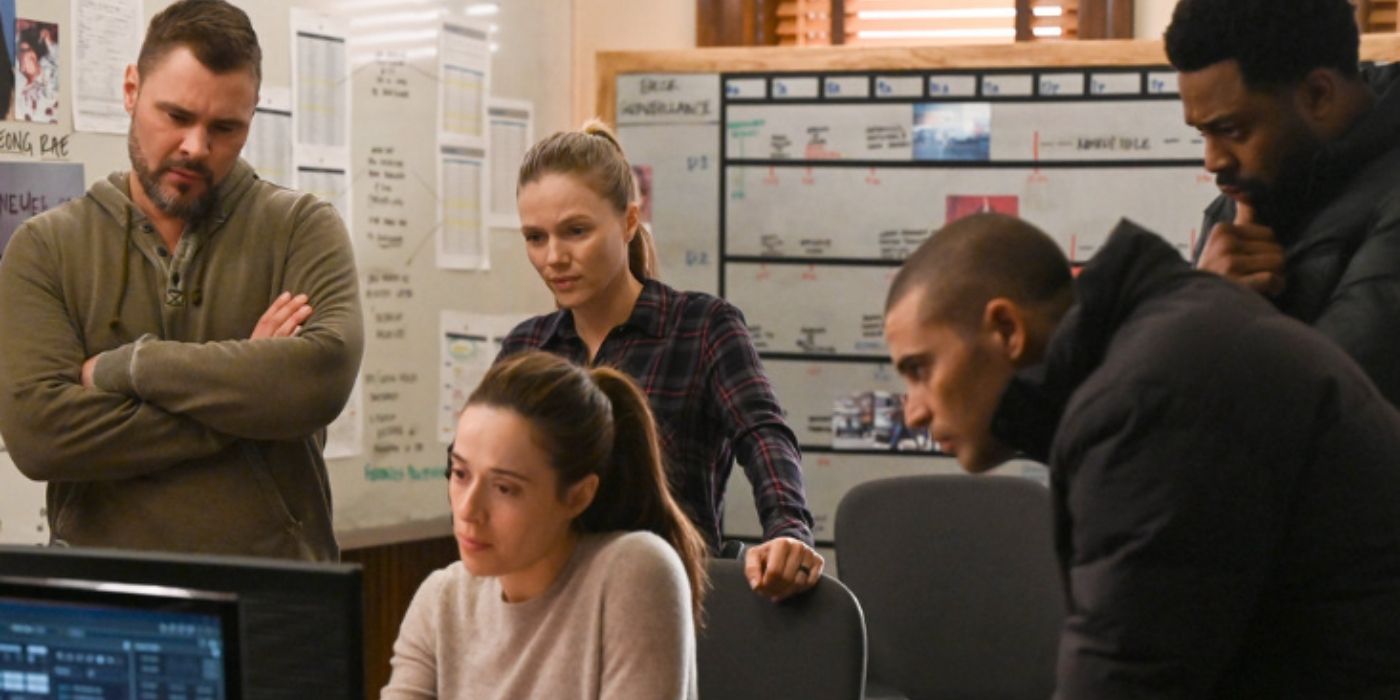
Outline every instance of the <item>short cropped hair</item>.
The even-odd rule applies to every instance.
[[[259,84],[261,80],[261,51],[257,36],[246,13],[225,0],[179,0],[153,17],[148,28],[137,62],[138,74],[144,78],[169,52],[180,47],[187,47],[206,68],[218,75],[241,69],[250,70]]]
[[[988,213],[970,216],[949,224],[922,243],[904,263],[891,284],[885,307],[886,313],[909,294],[921,293],[920,320],[949,323],[959,329],[970,330],[976,327],[988,302],[996,298],[1007,298],[1023,306],[1043,308],[1057,321],[1073,300],[1073,281],[1069,262],[1056,242],[1036,227],[1018,218]]]
[[[1350,78],[1359,75],[1359,30],[1354,6],[1347,0],[1180,0],[1164,37],[1169,61],[1180,72],[1194,72],[1227,60],[1237,60],[1246,86],[1255,91],[1298,84],[1311,70],[1329,67]]]

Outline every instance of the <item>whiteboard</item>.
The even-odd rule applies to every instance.
[[[719,213],[714,204],[719,198],[719,144],[715,136],[719,123],[719,81],[716,75],[657,74],[632,76],[619,83],[617,128],[619,139],[640,179],[644,195],[649,195],[649,204],[644,203],[643,217],[657,241],[659,276],[674,288],[717,293],[719,258]]]
[[[1038,168],[1030,167],[922,169],[903,167],[830,168],[785,164],[731,166],[728,170],[727,249],[732,256],[778,258],[900,260],[949,219],[959,199],[979,201],[987,208],[992,198],[1013,199],[1019,215],[1048,232],[1075,262],[1091,258],[1119,218],[1125,215],[1169,240],[1185,255],[1198,233],[1201,212],[1180,202],[1209,201],[1216,191],[1214,179],[1197,166]],[[1184,198],[1143,196],[1155,192],[1179,193]],[[858,213],[847,208],[859,201]]]
[[[846,491],[864,481],[888,476],[959,471],[953,459],[923,451],[893,452],[866,434],[852,439],[844,412],[864,398],[888,408],[904,388],[889,364],[883,333],[884,295],[902,260],[934,231],[968,213],[987,210],[1016,214],[1043,228],[1077,264],[1092,257],[1121,216],[1159,232],[1185,256],[1198,236],[1201,208],[1216,195],[1213,179],[1202,169],[1200,137],[1183,123],[1172,72],[1160,66],[1068,67],[1038,69],[689,73],[618,74],[616,113],[624,146],[635,162],[653,164],[656,205],[663,280],[680,288],[716,290],[744,313],[752,338],[804,453],[804,480],[819,542],[831,541],[835,508]],[[761,536],[749,485],[737,468],[726,492],[725,531],[729,537]],[[1014,461],[997,471],[1045,481],[1044,466]]]

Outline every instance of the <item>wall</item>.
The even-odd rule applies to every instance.
[[[692,0],[572,0],[573,28],[573,75],[572,126],[596,114],[596,71],[595,54],[600,51],[696,48],[696,1]],[[1134,9],[1134,38],[1159,40],[1168,23],[1177,0],[1137,0]],[[536,133],[542,135],[550,132],[540,124]]]
[[[680,49],[696,48],[696,1],[689,0],[573,0],[573,113],[572,125],[576,126],[586,119],[596,115],[596,53],[600,51]],[[537,126],[537,134],[543,136],[549,132]]]
[[[1134,9],[1134,37],[1140,39],[1160,39],[1170,21],[1172,12],[1178,0],[1137,0]]]

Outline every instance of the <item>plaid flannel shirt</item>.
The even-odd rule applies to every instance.
[[[735,459],[742,465],[752,486],[765,540],[785,535],[812,544],[812,516],[806,505],[796,437],[787,424],[753,346],[742,313],[726,301],[706,294],[680,291],[648,279],[629,318],[606,336],[592,364],[614,366],[635,379],[648,398],[657,423],[672,492],[714,549],[721,542],[724,493]],[[587,347],[576,332],[571,311],[561,310],[524,321],[505,339],[498,360],[523,351],[540,349],[588,366]]]

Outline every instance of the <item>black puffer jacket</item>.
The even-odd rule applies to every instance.
[[[1275,231],[1286,252],[1286,289],[1274,302],[1281,311],[1312,326],[1341,345],[1366,371],[1390,402],[1400,407],[1400,63],[1365,70],[1364,75],[1378,96],[1375,107],[1341,138],[1327,146],[1314,161],[1303,216],[1296,226]],[[1198,259],[1214,224],[1234,220],[1235,203],[1223,195],[1208,207],[1195,255]]]
[[[1259,295],[1212,275],[1191,270],[1171,246],[1125,222],[1076,280],[1077,304],[1059,325],[1042,364],[1019,374],[1003,397],[993,429],[1004,442],[1050,464],[1056,515],[1056,542],[1071,601],[1059,653],[1058,698],[1400,698],[1400,416],[1349,358],[1319,334],[1273,310]]]

